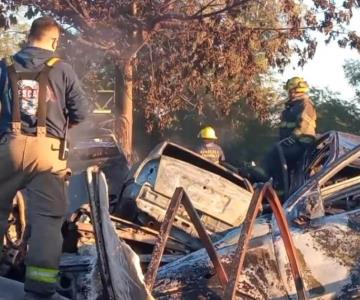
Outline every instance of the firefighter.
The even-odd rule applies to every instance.
[[[297,161],[301,158],[305,151],[312,145],[315,140],[316,130],[316,121],[317,117],[315,107],[308,94],[309,87],[306,81],[301,77],[293,77],[287,81],[284,88],[288,93],[288,99],[285,104],[285,108],[282,112],[279,133],[279,141],[277,146],[270,151],[265,160],[264,168],[267,174],[273,178],[275,187],[277,187],[280,194],[284,192],[284,182],[281,160],[279,150],[282,150],[283,155],[286,162],[289,176],[295,166]]]
[[[61,28],[56,21],[49,17],[40,17],[33,22],[29,34],[28,45],[12,57],[4,60],[0,66],[0,95],[1,105],[0,130],[0,251],[3,246],[3,237],[7,228],[7,222],[14,196],[21,189],[26,188],[28,216],[31,230],[26,260],[25,291],[25,299],[66,299],[56,292],[59,262],[62,245],[61,227],[68,205],[66,183],[69,173],[67,167],[65,138],[67,125],[73,126],[83,121],[87,111],[87,101],[78,79],[71,66],[55,56],[55,51],[58,46]]]
[[[201,145],[197,148],[196,152],[208,160],[215,163],[220,163],[225,161],[225,156],[223,151],[221,147],[214,142],[218,139],[217,138],[215,131],[212,127],[208,126],[203,128],[199,131],[198,138],[202,139],[201,140]]]

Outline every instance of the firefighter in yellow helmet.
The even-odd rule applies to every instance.
[[[280,138],[281,140],[290,138],[290,145],[294,141],[298,141],[304,145],[314,142],[316,131],[316,119],[317,119],[315,107],[308,95],[309,87],[306,81],[300,77],[293,77],[286,82],[284,89],[288,92],[289,98],[285,105],[285,109],[282,113],[280,127]]]
[[[201,145],[197,148],[196,152],[208,160],[215,163],[219,163],[225,161],[225,157],[222,148],[217,144],[214,142],[218,139],[217,138],[215,131],[212,127],[209,126],[202,128],[199,133],[197,137],[201,139]]]
[[[279,143],[268,154],[265,160],[264,168],[269,177],[273,178],[275,186],[281,194],[285,190],[283,174],[279,152],[282,150],[286,162],[289,176],[297,162],[308,148],[312,145],[315,139],[316,131],[316,122],[317,116],[315,107],[308,94],[309,87],[306,81],[301,77],[293,77],[286,82],[284,88],[288,93],[288,99],[285,104],[285,108],[281,115],[279,133]]]

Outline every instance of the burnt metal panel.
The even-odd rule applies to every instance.
[[[236,185],[224,178],[216,174],[207,172],[207,171],[185,162],[166,156],[162,156],[161,158],[154,190],[160,194],[170,198],[175,190],[176,186],[182,186],[192,200],[195,208],[216,219],[220,220],[224,223],[234,227],[241,224],[244,218],[251,198],[251,193],[243,188]]]
[[[133,178],[129,178],[123,190],[115,211],[119,216],[144,222],[140,215],[144,213],[157,221],[162,222],[171,198],[177,186],[182,186],[192,200],[194,206],[207,230],[212,233],[220,233],[241,224],[246,214],[253,190],[246,180],[219,165],[210,162],[189,150],[174,144],[165,142],[154,149],[144,161],[138,165],[137,170],[132,171]],[[184,209],[180,207],[173,226],[197,238],[196,231]]]
[[[87,174],[92,218],[92,223],[94,227],[95,237],[98,254],[100,271],[101,276],[106,299],[122,300],[139,299],[153,299],[148,292],[142,279],[142,273],[140,267],[140,260],[128,245],[123,241],[119,239],[109,214],[108,194],[105,176],[96,168],[88,168]]]
[[[140,173],[144,166],[150,161],[155,159],[159,159],[162,155],[169,157],[185,162],[202,169],[220,176],[227,179],[235,184],[241,186],[245,189],[252,190],[247,180],[238,175],[222,166],[218,164],[213,163],[205,159],[198,154],[186,148],[181,146],[174,143],[167,142],[163,142],[155,147],[144,160],[143,162],[139,163],[136,169],[131,172],[133,177],[136,178]]]
[[[356,289],[360,283],[359,277],[360,237],[358,223],[360,225],[359,210],[354,211],[331,216],[324,216],[310,221],[306,223],[300,228],[293,227],[291,232],[302,272],[304,283],[311,299],[358,299],[353,296],[357,293]],[[284,246],[275,233],[274,245],[278,258],[278,266],[284,283],[289,294],[291,295],[295,293],[295,288],[291,276],[289,276],[289,265],[287,261]]]

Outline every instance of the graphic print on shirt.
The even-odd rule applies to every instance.
[[[20,102],[20,106],[21,112],[22,113],[29,116],[35,116],[37,112],[39,99],[39,82],[38,82],[34,80],[19,80],[17,84],[18,84],[18,90]]]

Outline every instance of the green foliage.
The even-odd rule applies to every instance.
[[[350,84],[356,88],[360,88],[360,60],[347,60],[344,66],[344,68],[345,74]]]
[[[360,101],[360,60],[347,60],[344,66],[344,68],[345,74],[349,82],[355,89],[355,90],[357,97],[357,101]]]
[[[172,127],[162,134],[152,135],[156,142],[160,141],[163,138],[170,139],[193,148],[197,142],[196,136],[197,132],[200,128],[198,124],[210,124],[215,127],[220,138],[219,142],[224,149],[228,161],[235,165],[239,165],[242,161],[254,161],[259,164],[274,142],[278,140],[278,133],[277,122],[273,121],[277,119],[282,108],[281,105],[267,120],[260,120],[258,116],[245,101],[240,101],[232,106],[228,118],[217,118],[210,115],[206,118],[203,116],[202,118],[195,114],[183,114],[183,117],[178,119],[178,126]],[[342,99],[340,94],[327,89],[313,89],[311,92],[311,97],[316,106],[318,116],[317,125],[317,132],[320,134],[332,130],[347,132],[355,134],[359,134],[360,128],[360,107],[357,101],[350,102]]]
[[[350,102],[346,100],[342,100],[340,94],[331,91],[327,89],[321,90],[316,89],[312,91],[312,98],[317,107],[318,119],[318,132],[325,132],[330,130],[334,130],[352,133],[359,134],[360,126],[360,112],[359,105],[356,101]]]
[[[214,127],[219,138],[218,143],[223,147],[228,162],[237,165],[244,161],[255,161],[259,163],[266,152],[277,138],[277,130],[269,120],[265,120],[261,121],[250,105],[243,100],[233,104],[227,117],[220,117],[213,111],[209,110],[206,114],[200,115],[195,111],[181,111],[176,114],[176,118],[169,127],[162,130],[155,128],[150,132],[147,133],[145,129],[145,121],[141,113],[136,113],[135,129],[136,133],[135,138],[136,149],[140,157],[144,156],[158,143],[164,140],[169,140],[185,146],[191,149],[195,149],[199,142],[197,135],[202,126],[210,125]]]

